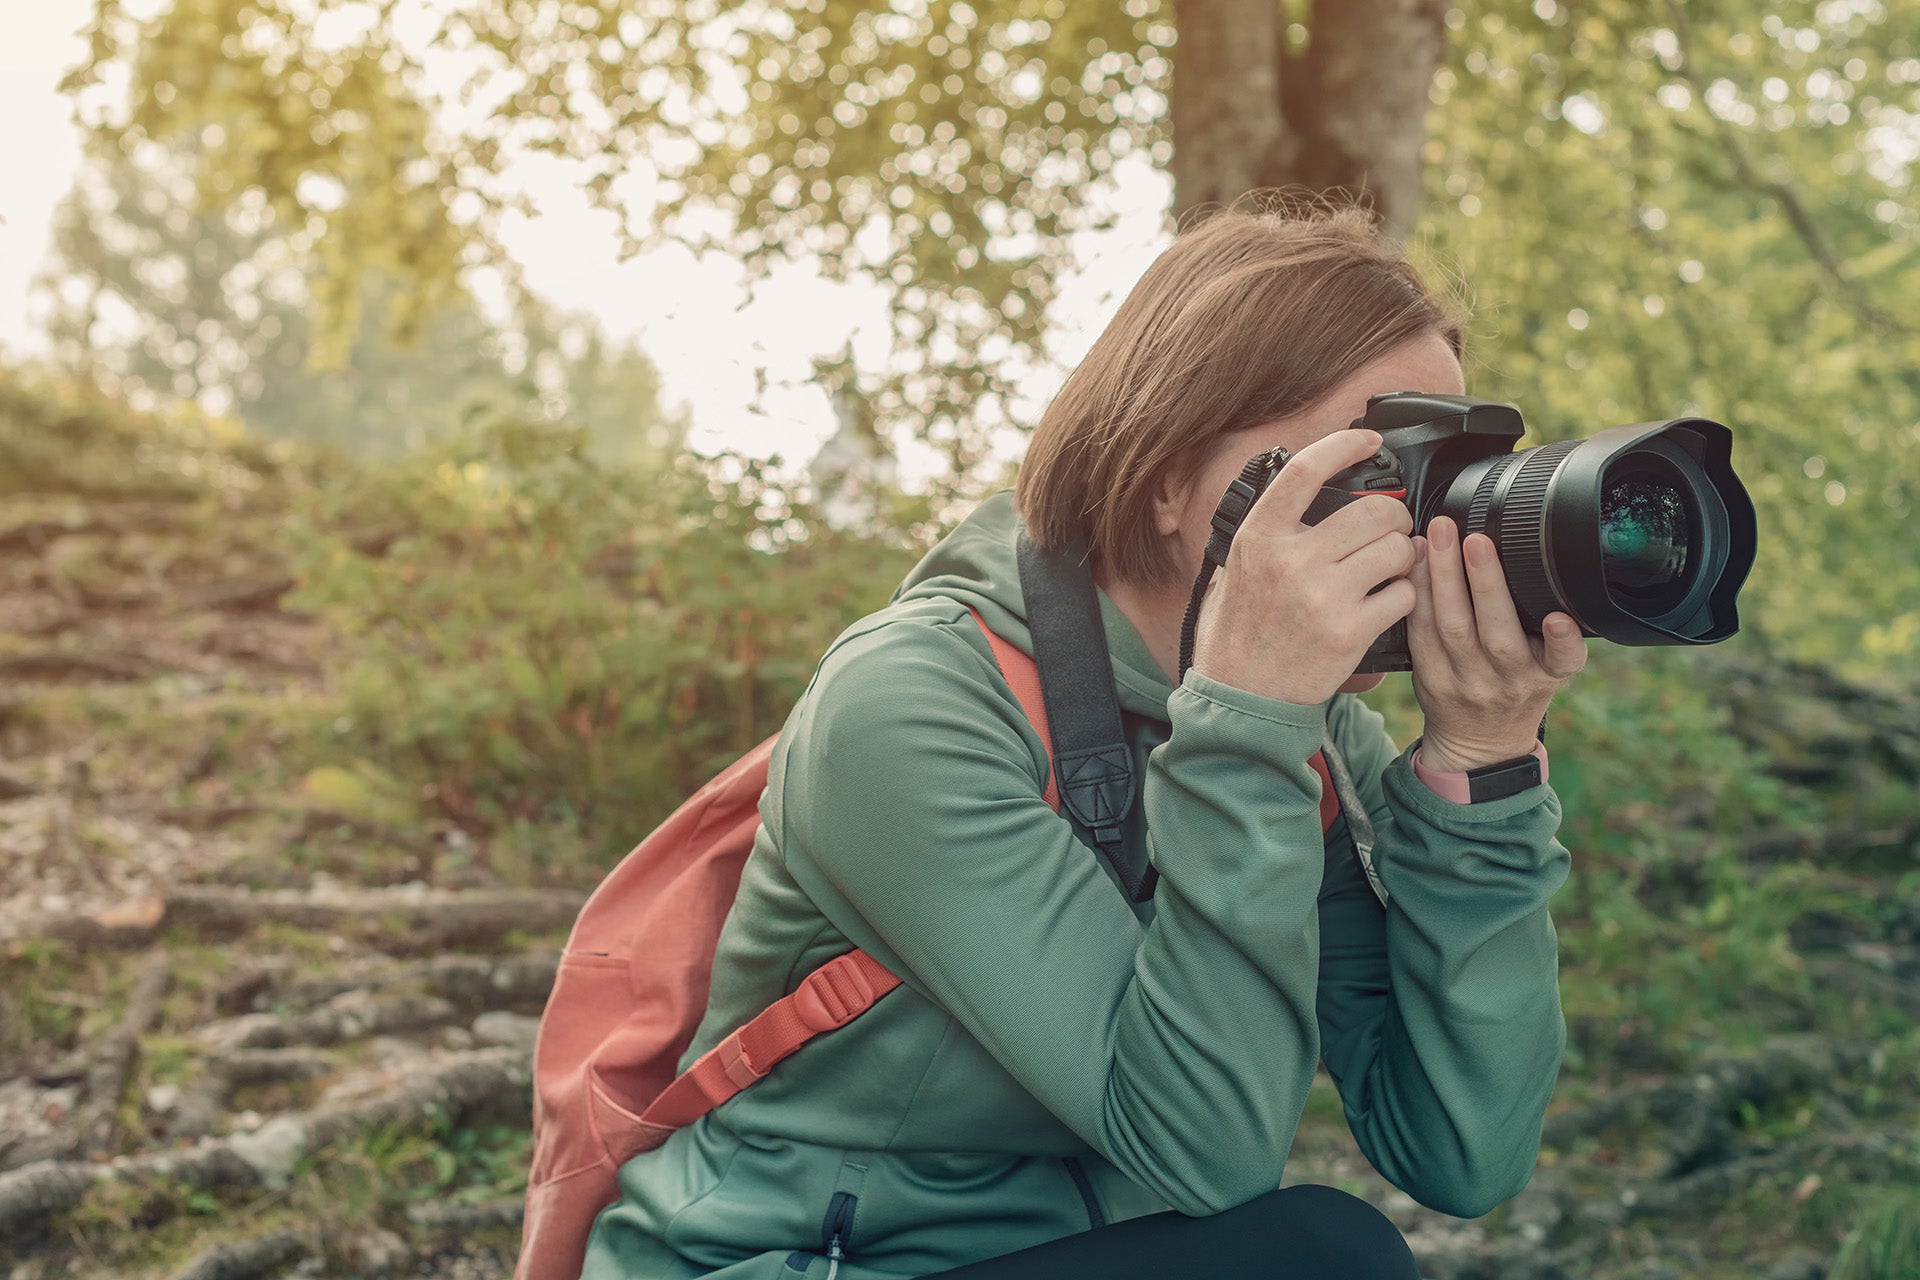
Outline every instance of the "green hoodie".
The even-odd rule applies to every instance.
[[[1005,493],[985,503],[915,569],[890,604],[837,639],[783,729],[761,805],[763,823],[719,942],[709,1009],[682,1067],[834,956],[861,946],[904,980],[867,1014],[788,1057],[767,1078],[621,1169],[622,1198],[597,1218],[582,1280],[640,1280],[715,1275],[734,1280],[889,1280],[916,1277],[1168,1207],[1196,1216],[1222,1211],[1278,1186],[1317,1063],[1325,1061],[1359,1146],[1385,1177],[1422,1203],[1459,1216],[1480,1216],[1527,1184],[1565,1040],[1548,900],[1566,877],[1570,857],[1555,839],[1561,808],[1547,785],[1472,807],[1441,800],[1416,779],[1371,709],[1347,694],[1316,707],[1274,702],[1191,673],[1174,689],[1124,615],[1101,596],[1116,686],[1142,786],[1125,845],[1136,874],[1151,860],[1161,876],[1152,902],[1130,908],[1087,833],[1044,804],[1045,753],[966,608],[1019,648],[1031,651],[1016,569],[1017,514]],[[1376,829],[1374,859],[1390,902],[1375,897],[1340,820],[1323,838],[1312,757],[1328,730],[1343,752]]]

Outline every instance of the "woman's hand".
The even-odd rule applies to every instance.
[[[1300,521],[1319,489],[1338,472],[1375,454],[1382,444],[1377,431],[1346,428],[1332,433],[1295,453],[1247,514],[1202,606],[1195,637],[1194,668],[1210,678],[1259,695],[1301,705],[1324,703],[1349,678],[1376,637],[1416,607],[1415,588],[1405,577],[1414,560],[1411,513],[1403,501],[1380,495],[1359,498],[1312,527]]]
[[[1539,724],[1552,697],[1585,665],[1587,648],[1575,621],[1565,613],[1550,613],[1543,621],[1544,637],[1524,633],[1492,540],[1483,534],[1469,535],[1463,543],[1451,518],[1435,517],[1424,538],[1414,537],[1415,561],[1410,575],[1416,597],[1408,625],[1414,691],[1426,718],[1421,753],[1423,766],[1445,771],[1464,771],[1525,755],[1533,749]]]

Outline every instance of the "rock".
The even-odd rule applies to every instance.
[[[286,1184],[295,1165],[308,1152],[309,1138],[306,1126],[295,1117],[281,1116],[268,1121],[252,1132],[231,1135],[227,1141],[230,1149],[256,1171],[264,1185],[274,1190]]]
[[[151,1087],[147,1092],[147,1107],[154,1112],[162,1115],[172,1113],[179,1103],[182,1091],[179,1086],[171,1084],[161,1084]]]
[[[1794,1253],[1778,1261],[1764,1273],[1764,1280],[1824,1280],[1828,1272],[1826,1263],[1810,1254]]]
[[[1508,1230],[1530,1245],[1537,1246],[1544,1245],[1565,1218],[1565,1209],[1556,1187],[1543,1177],[1536,1177],[1536,1181],[1507,1203],[1504,1221]]]
[[[1857,1132],[1859,1126],[1854,1112],[1843,1099],[1831,1093],[1824,1093],[1815,1102],[1815,1116],[1823,1126],[1845,1133]]]
[[[359,1266],[359,1274],[371,1280],[379,1280],[412,1272],[413,1250],[400,1236],[390,1230],[375,1228],[357,1237],[354,1248]]]
[[[500,1011],[491,1011],[479,1015],[471,1025],[472,1033],[481,1043],[506,1047],[532,1047],[538,1034],[539,1018]]]
[[[367,1054],[370,1064],[377,1070],[389,1073],[401,1074],[416,1070],[426,1065],[432,1057],[430,1050],[417,1043],[398,1036],[383,1036],[371,1037],[367,1042]]]

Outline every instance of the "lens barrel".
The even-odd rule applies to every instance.
[[[1524,629],[1538,634],[1544,616],[1558,610],[1574,616],[1586,634],[1629,645],[1707,644],[1726,639],[1738,630],[1736,597],[1754,562],[1757,526],[1751,500],[1731,468],[1731,431],[1702,417],[1609,428],[1584,439],[1562,441],[1471,462],[1454,477],[1435,513],[1451,516],[1464,533],[1483,532],[1494,540]]]

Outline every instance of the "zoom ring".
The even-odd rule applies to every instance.
[[[1492,500],[1492,496],[1501,479],[1514,464],[1525,459],[1525,454],[1509,454],[1498,457],[1482,476],[1471,499],[1466,523],[1460,536],[1475,532],[1484,532],[1486,528],[1486,516]]]
[[[1499,556],[1524,630],[1538,635],[1544,616],[1564,606],[1554,593],[1546,560],[1546,539],[1542,536],[1550,484],[1562,460],[1582,442],[1574,439],[1541,446],[1530,453],[1521,464],[1501,503],[1496,522]]]

